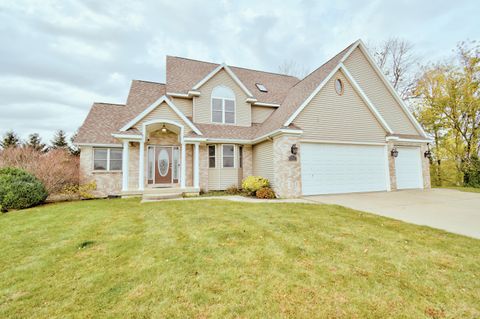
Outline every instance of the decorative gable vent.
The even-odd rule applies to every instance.
[[[262,84],[258,83],[255,84],[259,91],[264,92],[268,92],[267,88]]]

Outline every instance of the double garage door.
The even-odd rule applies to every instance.
[[[302,143],[301,150],[301,163],[302,191],[304,195],[329,194],[359,192],[385,191],[389,189],[389,177],[387,152],[385,146],[369,145],[323,144],[313,143]],[[402,153],[403,149],[399,149],[399,156],[396,161],[398,179],[398,188],[421,188],[421,183],[420,153],[418,148],[405,149],[408,150]]]

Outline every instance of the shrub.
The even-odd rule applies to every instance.
[[[242,187],[247,193],[251,195],[255,195],[258,190],[264,187],[269,187],[270,185],[269,180],[260,176],[249,176],[244,179],[242,183]]]
[[[0,171],[0,206],[2,211],[5,211],[9,209],[21,209],[34,206],[44,202],[48,195],[47,191],[41,181],[31,174],[23,170],[16,168],[2,168]]]
[[[472,157],[471,161],[467,167],[465,168],[464,175],[464,180],[465,184],[464,186],[480,188],[480,159],[476,157]]]
[[[64,188],[61,193],[61,194],[66,196],[69,199],[91,199],[95,197],[95,195],[91,192],[95,190],[96,190],[97,186],[95,181],[93,181],[88,183],[79,185],[69,185]]]
[[[262,199],[272,199],[276,198],[276,196],[273,190],[269,187],[262,187],[262,188],[256,191],[256,197]]]
[[[18,147],[16,148],[9,148],[2,151],[0,155],[0,167],[16,167],[24,170],[32,174],[42,181],[49,194],[54,194],[59,193],[67,186],[79,184],[79,157],[71,155],[67,150],[61,149],[55,149],[45,153],[30,147]]]
[[[237,195],[241,193],[243,191],[237,187],[238,186],[233,185],[229,187],[225,190],[226,195],[227,194],[232,195]]]

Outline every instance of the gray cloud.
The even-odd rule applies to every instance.
[[[437,59],[447,56],[458,41],[476,37],[480,24],[476,16],[476,1],[464,1],[460,4],[449,1],[347,1],[322,1],[304,0],[275,2],[271,1],[153,1],[39,0],[0,2],[0,135],[9,129],[14,129],[24,137],[33,132],[38,132],[48,140],[56,129],[63,129],[71,134],[80,126],[94,101],[124,103],[131,79],[165,81],[165,55],[176,55],[271,71],[276,71],[282,62],[295,60],[307,69],[312,70],[347,45],[359,38],[369,41],[379,41],[392,36],[404,37],[413,42],[418,52],[427,59]]]

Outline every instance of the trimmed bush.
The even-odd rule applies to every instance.
[[[273,190],[269,187],[264,187],[256,191],[256,197],[260,199],[272,199],[276,198],[276,196]]]
[[[233,185],[229,187],[225,190],[226,195],[227,194],[232,195],[237,195],[242,193],[242,190],[237,187],[238,186]]]
[[[44,202],[48,195],[47,191],[41,181],[31,174],[21,169],[8,167],[0,169],[0,209],[5,212],[9,209],[21,209],[34,206]]]
[[[242,187],[247,193],[251,195],[255,195],[258,190],[264,187],[269,187],[270,185],[269,180],[260,176],[249,176],[244,179],[242,183]]]

